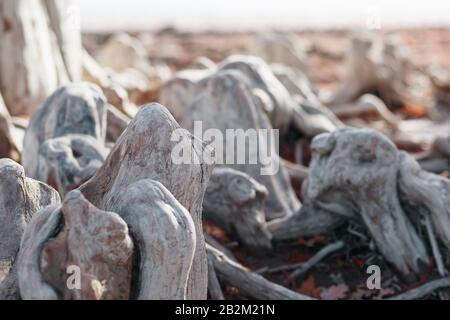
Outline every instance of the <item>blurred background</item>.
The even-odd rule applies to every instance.
[[[160,1],[154,0],[80,0],[82,19],[82,28],[86,31],[139,30],[156,29],[166,25],[172,25],[179,28],[204,31],[208,29],[241,31],[246,30],[259,30],[263,28],[277,28],[281,29],[302,28],[365,27],[369,24],[378,22],[381,27],[394,27],[441,26],[450,24],[450,1],[432,0],[427,1],[419,0],[348,0],[344,1],[326,0],[307,1],[303,0],[230,0],[226,1],[210,0],[197,0],[193,1],[173,0]]]

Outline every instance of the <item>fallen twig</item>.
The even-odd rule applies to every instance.
[[[425,214],[425,224],[427,232],[431,245],[433,254],[437,267],[439,274],[443,277],[447,275],[442,258],[433,229],[432,223],[429,216]]]
[[[205,241],[211,245],[212,246],[216,248],[226,255],[227,257],[233,261],[237,261],[233,254],[232,253],[227,247],[223,245],[213,237],[210,235],[206,233],[204,234],[205,240]]]
[[[443,278],[431,281],[423,285],[393,297],[388,298],[387,300],[409,300],[418,299],[436,290],[447,287],[450,287],[450,277],[445,277],[447,278]]]
[[[210,258],[209,260],[208,258],[208,291],[209,295],[212,300],[224,300],[224,296],[218,279],[214,267],[213,263]]]
[[[291,265],[291,267],[285,266],[284,270],[299,268],[290,274],[287,280],[288,282],[305,273],[319,262],[328,255],[337,251],[343,248],[345,244],[343,241],[337,241],[337,242],[330,244],[326,246],[320,250],[309,260],[303,263],[299,263],[295,265]]]
[[[274,283],[255,273],[249,270],[240,264],[231,260],[220,251],[208,244],[206,244],[206,248],[208,257],[213,264],[216,272],[229,284],[239,289],[242,294],[249,296],[252,298],[264,300],[264,299],[283,300],[312,300],[313,298],[300,294]]]

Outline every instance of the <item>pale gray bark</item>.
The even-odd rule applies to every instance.
[[[388,298],[388,300],[413,300],[420,299],[436,290],[450,287],[450,278],[450,277],[433,280],[418,287],[410,290],[404,293]]]
[[[295,68],[304,72],[308,70],[308,59],[305,46],[297,37],[294,33],[282,33],[267,32],[258,34],[248,48],[249,53],[259,56],[269,63],[279,63],[284,64],[290,67]]]
[[[181,129],[167,110],[159,104],[153,104],[142,107],[123,134],[119,138],[104,164],[90,180],[83,185],[80,189],[89,201],[102,210],[114,211],[120,204],[117,200],[133,183],[137,183],[142,180],[150,179],[160,182],[190,214],[194,223],[196,237],[195,254],[187,285],[186,298],[191,299],[205,299],[207,291],[207,267],[201,216],[202,199],[213,167],[200,157],[204,152],[204,146],[185,130]],[[191,162],[178,164],[172,159],[172,153],[175,146],[191,151],[193,158]],[[170,138],[175,131],[180,134],[180,140],[174,141]],[[117,209],[118,214],[122,216],[126,213]],[[180,253],[175,250],[173,254]],[[136,220],[133,224],[138,224]]]
[[[139,256],[135,262],[137,269],[134,275],[133,283],[134,289],[133,296],[137,299],[149,300],[160,299],[188,299],[188,281],[194,281],[193,267],[194,259],[201,258],[196,251],[196,228],[190,214],[161,183],[150,179],[142,179],[130,185],[124,189],[111,200],[107,207],[116,210],[130,227],[131,231]],[[207,276],[198,274],[194,276]]]
[[[450,182],[448,179],[421,169],[419,164],[411,156],[404,152],[400,153],[400,166],[398,180],[399,193],[401,201],[405,208],[411,215],[419,213],[429,216],[438,237],[449,249],[450,247]]]
[[[38,156],[36,160],[37,168],[34,177],[39,180],[44,181],[59,191],[62,196],[68,192],[78,187],[91,178],[101,166],[107,155],[109,150],[97,140],[89,135],[73,134],[69,134],[61,137],[46,140],[40,147]]]
[[[131,119],[115,107],[109,104],[108,103],[107,110],[107,119],[106,138],[106,142],[113,143],[116,141],[128,125]]]
[[[28,176],[47,182],[56,188],[63,194],[77,187],[90,178],[105,158],[107,151],[105,147],[105,142],[107,122],[107,108],[106,99],[101,90],[96,85],[85,83],[76,83],[61,87],[52,94],[39,108],[33,115],[25,134],[22,161],[26,172]]]
[[[267,229],[265,214],[265,201],[268,193],[266,188],[255,180],[246,174],[229,168],[216,168],[211,177],[205,195],[203,205],[204,216],[212,221],[222,228],[231,236],[238,240],[252,252],[257,251],[266,251],[271,249],[271,236]]]
[[[17,161],[20,159],[20,149],[17,134],[11,117],[9,113],[4,104],[3,99],[0,92],[0,158],[10,158]]]
[[[17,276],[17,262],[16,258],[19,251],[21,238],[27,225],[34,214],[42,208],[60,201],[59,196],[55,190],[41,182],[26,177],[22,166],[9,159],[0,159],[0,221],[3,221],[0,225],[0,272],[3,276],[0,282],[0,299],[20,299]]]
[[[166,82],[161,88],[159,95],[159,101],[165,106],[166,106],[171,113],[178,122],[181,122],[185,116],[185,114],[189,112],[189,106],[200,91],[198,83],[199,81],[208,76],[213,72],[209,69],[188,69],[176,73],[173,78]]]
[[[203,88],[189,107],[180,124],[194,134],[203,134],[209,129],[218,130],[226,141],[205,141],[215,148],[217,161],[235,170],[244,172],[266,187],[269,193],[266,205],[266,217],[273,218],[291,214],[299,209],[300,203],[296,197],[276,150],[277,144],[271,125],[265,113],[256,106],[252,92],[247,85],[247,81],[242,73],[236,70],[222,70],[204,79],[199,85]],[[250,129],[250,136],[244,141],[245,147],[237,145],[232,138],[226,138],[226,129],[239,129],[243,135]],[[238,163],[237,153],[248,158],[256,156],[255,164],[243,163]],[[260,129],[267,131],[266,141],[255,136],[251,136],[251,131]],[[194,121],[201,121],[203,132],[198,133],[194,132]],[[267,170],[270,174],[264,174],[262,170]],[[233,157],[232,161],[226,161]]]
[[[231,260],[218,250],[207,244],[208,257],[212,262],[217,274],[224,280],[224,282],[239,289],[240,293],[255,299],[282,300],[313,300],[312,298],[292,291],[284,287],[269,281],[263,277],[247,269],[238,263]]]
[[[299,213],[287,218],[268,222],[268,229],[272,234],[274,239],[291,239],[301,235],[309,235],[329,230],[349,219],[356,219],[366,226],[380,251],[389,262],[405,275],[419,273],[431,254],[426,250],[425,241],[419,234],[421,215],[430,220],[432,228],[443,244],[449,247],[450,217],[448,209],[450,184],[447,179],[422,170],[417,162],[405,152],[398,151],[394,144],[386,137],[374,130],[347,128],[338,130],[330,134],[323,134],[314,138],[312,144],[312,158],[303,192],[304,204]],[[439,257],[433,231],[432,238],[428,239],[432,244],[434,257]]]
[[[60,52],[68,78],[72,82],[76,82],[81,80],[81,71],[82,67],[81,56],[82,52],[81,41],[81,29],[79,11],[77,2],[73,0],[46,0],[42,2],[46,9],[48,15],[50,27],[56,37],[57,43],[57,47]]]
[[[81,58],[78,53],[81,46],[79,30],[70,25],[72,20],[63,18],[67,15],[68,1],[49,1],[3,0],[0,4],[0,12],[2,12],[2,22],[0,26],[0,70],[0,90],[3,95],[6,106],[12,115],[30,115],[39,105],[45,99],[60,85],[71,80],[76,80],[79,73],[79,62]],[[75,17],[76,11],[70,12]]]
[[[243,78],[252,94],[259,100],[260,112],[265,112],[268,116],[273,127],[285,132],[291,122],[295,107],[295,103],[287,90],[271,71],[269,66],[261,58],[254,56],[235,55],[228,58],[221,62],[218,66],[219,70],[239,70],[245,77]]]
[[[221,287],[216,273],[214,267],[213,263],[210,258],[209,260],[208,258],[208,292],[210,299],[215,300],[224,300],[224,296]]]
[[[381,253],[403,273],[419,272],[421,263],[425,263],[427,259],[425,247],[411,221],[401,206],[397,184],[397,177],[400,167],[400,155],[393,143],[381,134],[368,129],[355,129],[349,128],[338,130],[331,134],[324,134],[316,137],[313,141],[311,147],[313,152],[306,191],[304,195],[306,203],[313,203],[313,206],[338,214],[356,215],[361,218],[373,237]]]
[[[89,300],[128,299],[131,287],[131,268],[133,249],[133,243],[128,233],[128,228],[125,222],[115,213],[99,210],[87,201],[79,191],[75,190],[68,193],[61,206],[49,206],[39,212],[26,229],[19,254],[19,280],[22,299],[76,299]],[[79,275],[79,288],[69,286],[76,286],[76,280],[70,279]]]
[[[366,33],[354,34],[346,63],[346,72],[338,88],[331,98],[328,100],[327,105],[337,105],[355,101],[360,96],[365,93],[376,91],[385,99],[394,100],[398,102],[402,102],[412,97],[412,93],[407,84],[407,76],[410,71],[410,67],[407,55],[399,46],[395,39],[390,39],[383,41],[381,39]]]
[[[349,103],[340,105],[329,106],[332,112],[339,117],[346,118],[358,117],[359,116],[370,113],[374,113],[382,119],[393,129],[397,129],[400,119],[388,109],[385,103],[381,99],[374,95],[370,94],[363,94],[358,100],[353,103]]]
[[[325,107],[321,105],[305,76],[292,75],[295,71],[277,68],[277,75],[272,71],[269,65],[260,58],[255,56],[235,55],[226,59],[214,68],[208,68],[185,70],[178,73],[169,81],[162,86],[160,94],[160,101],[167,106],[177,120],[182,122],[184,117],[189,117],[189,107],[196,97],[204,91],[208,79],[217,73],[226,70],[237,70],[244,75],[243,79],[251,92],[255,104],[261,113],[266,113],[273,127],[279,129],[282,133],[286,133],[291,124],[307,136],[313,136],[318,133],[329,132],[342,125],[335,115]]]

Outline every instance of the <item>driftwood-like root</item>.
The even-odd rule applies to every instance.
[[[229,168],[216,168],[213,172],[205,194],[203,205],[203,210],[206,218],[210,219],[219,226],[223,228],[228,234],[237,238],[247,247],[253,251],[265,251],[271,249],[271,235],[267,230],[264,206],[267,195],[267,189],[255,180],[246,174]]]
[[[450,287],[450,277],[445,278],[433,280],[418,287],[410,290],[404,293],[389,298],[386,300],[411,300],[420,299],[434,291],[441,289]]]
[[[211,260],[217,274],[222,278],[224,282],[239,289],[240,292],[245,295],[255,299],[266,300],[313,300],[310,297],[297,293],[277,284],[269,281],[262,276],[250,271],[238,263],[231,260],[218,250],[207,244],[206,246],[209,260]]]
[[[207,295],[207,267],[201,216],[202,200],[213,166],[200,157],[204,152],[204,146],[187,131],[181,128],[167,110],[161,104],[144,105],[117,141],[103,165],[89,181],[79,188],[89,201],[102,210],[117,212],[126,220],[131,232],[143,244],[137,244],[142,256],[140,264],[141,274],[150,280],[153,267],[155,274],[162,272],[158,281],[162,286],[159,297],[183,299],[205,299]],[[165,237],[169,238],[174,237],[171,241],[174,250],[165,250],[159,258],[164,265],[170,264],[174,266],[165,271],[161,269],[151,259],[153,244],[163,234],[153,234],[151,222],[139,223],[151,219],[156,219],[155,215],[173,222],[158,222],[165,226],[167,233]],[[158,293],[153,290],[150,284],[144,285],[137,279],[138,297],[147,298],[158,298]],[[178,163],[173,157],[173,152],[176,147],[190,151],[193,158],[187,163]],[[189,213],[195,227],[195,233],[191,232],[189,221],[186,217],[186,209]],[[195,251],[192,267],[188,268],[188,261],[193,247]],[[183,286],[177,281],[181,281],[186,272],[188,272],[187,284]],[[172,279],[176,282],[177,291],[169,284]],[[176,273],[170,276],[163,273],[170,270]],[[177,133],[180,140],[173,140],[173,135]],[[195,234],[195,241],[190,238]],[[128,207],[122,204],[129,203]]]
[[[372,130],[347,128],[338,130],[330,134],[323,134],[313,139],[312,146],[312,157],[308,179],[304,187],[304,204],[298,215],[282,220],[276,220],[269,223],[268,228],[274,239],[288,233],[282,231],[296,224],[290,221],[300,220],[306,215],[313,215],[317,218],[324,214],[329,219],[333,216],[343,222],[348,219],[355,219],[365,224],[382,254],[405,275],[419,272],[428,260],[428,253],[423,238],[419,237],[419,232],[421,216],[431,221],[431,225],[427,226],[434,256],[438,259],[440,255],[434,237],[434,229],[438,238],[449,248],[450,216],[447,209],[449,200],[448,193],[450,182],[444,178],[422,170],[416,160],[405,152],[398,151],[394,144],[384,136]]]
[[[4,104],[3,99],[0,92],[0,158],[9,158],[18,161],[20,158],[20,153],[21,149],[19,140],[14,126],[13,121],[9,113]]]
[[[352,40],[352,45],[348,57],[345,76],[337,90],[331,98],[327,101],[327,105],[337,105],[352,102],[365,93],[377,92],[389,107],[393,107],[390,102],[398,103],[402,103],[411,99],[412,93],[406,82],[407,77],[410,70],[409,62],[406,53],[401,50],[396,42],[392,38],[384,41],[380,39],[364,33],[365,34],[356,34]]]
[[[9,159],[0,159],[0,220],[2,223],[0,225],[0,273],[3,277],[0,281],[0,299],[20,299],[17,275],[18,263],[16,258],[19,251],[21,239],[25,229],[34,214],[42,208],[60,201],[59,196],[55,190],[41,182],[26,177],[22,166]]]
[[[137,299],[151,300],[156,299],[186,299],[187,286],[196,248],[196,233],[194,223],[189,213],[161,183],[148,179],[143,179],[129,186],[108,203],[107,207],[116,211],[128,224],[136,246],[139,251],[136,271],[133,279],[134,289],[133,295]]]
[[[366,114],[370,113],[374,113],[387,123],[392,129],[397,129],[398,124],[400,120],[389,110],[383,101],[376,96],[369,94],[364,94],[354,103],[346,104],[342,105],[330,106],[332,112],[339,117],[344,118],[348,118],[357,117]]]
[[[19,279],[21,298],[26,299],[128,299],[131,287],[131,265],[133,253],[133,244],[128,232],[128,228],[125,222],[115,213],[99,210],[89,203],[79,191],[75,190],[67,194],[61,206],[50,206],[45,208],[31,221],[24,234],[19,255]],[[79,280],[71,279],[77,276]]]
[[[105,146],[107,111],[106,99],[101,90],[95,85],[84,83],[75,83],[60,88],[47,99],[33,115],[25,134],[22,160],[27,175],[48,183],[55,187],[62,195],[79,186],[93,175],[103,161],[107,153]]]
[[[293,190],[276,149],[277,143],[273,129],[266,115],[255,103],[254,96],[248,85],[245,76],[237,70],[222,70],[204,79],[200,85],[205,88],[198,94],[189,108],[180,124],[194,134],[205,134],[202,138],[216,150],[217,163],[245,173],[266,187],[269,192],[266,205],[266,215],[269,219],[291,214],[299,209],[300,204]],[[240,131],[244,135],[248,135],[244,141],[238,141],[239,145],[235,143],[234,138],[227,138],[227,132],[231,129],[235,129],[237,135]],[[214,139],[206,137],[208,132],[219,132],[223,138]],[[195,121],[201,122],[202,132],[196,133]],[[258,130],[264,131],[265,138],[253,134]],[[246,159],[251,159],[252,163],[244,163],[240,160],[244,155]]]
[[[89,136],[85,135],[74,134],[47,140],[43,143],[39,151],[37,162],[38,165],[35,177],[41,181],[44,181],[59,191],[62,196],[68,192],[78,187],[91,178],[100,167],[107,155],[108,150],[95,139]]]
[[[450,182],[448,179],[421,169],[416,160],[405,152],[401,152],[400,157],[400,166],[398,182],[399,193],[401,201],[406,211],[413,215],[419,213],[423,215],[429,216],[438,237],[442,240],[446,247],[450,249]]]

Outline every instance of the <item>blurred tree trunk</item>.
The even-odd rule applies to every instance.
[[[12,116],[25,115],[30,115],[37,106],[60,85],[72,81],[80,81],[81,69],[81,39],[79,23],[79,13],[77,7],[72,0],[0,0],[0,90],[3,94],[6,106]]]

